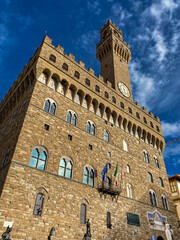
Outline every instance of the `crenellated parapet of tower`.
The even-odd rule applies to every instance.
[[[130,48],[129,44],[128,44],[124,41],[122,32],[115,24],[110,21],[112,20],[108,20],[101,29],[100,33],[101,37],[100,36],[100,41],[97,45],[96,50],[97,48],[97,52],[96,56],[100,62],[101,62],[104,57],[111,51],[113,51],[118,55],[119,55],[121,60],[123,60],[128,63],[131,59],[131,55]]]

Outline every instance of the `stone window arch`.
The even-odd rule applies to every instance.
[[[144,123],[148,124],[147,123],[147,121],[145,117],[143,117]]]
[[[145,162],[149,163],[150,162],[149,157],[149,155],[147,151],[145,150],[143,150],[143,157]]]
[[[127,173],[131,173],[131,170],[130,165],[127,164]]]
[[[87,132],[93,135],[95,135],[95,124],[90,120],[88,120],[87,123]]]
[[[150,204],[156,207],[157,207],[157,203],[156,196],[155,192],[151,189],[149,191]]]
[[[54,100],[49,98],[45,100],[44,107],[44,111],[45,111],[53,115],[55,115],[56,109],[56,104]]]
[[[133,188],[131,184],[128,183],[127,186],[127,197],[132,198],[134,198]]]
[[[109,96],[108,91],[107,93],[106,90],[104,94],[106,95],[104,95],[106,99],[107,98],[108,100]]]
[[[124,108],[124,104],[125,103],[121,102],[120,103],[121,108],[125,109]]]
[[[82,203],[80,206],[80,223],[85,224],[86,222],[86,216],[87,208],[85,203]]]
[[[90,81],[87,77],[85,80],[85,84],[88,86],[90,86]]]
[[[68,157],[63,157],[62,159],[61,157],[60,163],[59,170],[58,174],[61,176],[68,178],[72,178],[72,173],[73,165],[72,160]]]
[[[67,117],[67,122],[75,126],[76,126],[77,122],[77,115],[74,111],[70,110],[68,110]]]
[[[112,102],[115,103],[116,103],[116,99],[113,95],[112,97]]]
[[[75,71],[74,76],[75,77],[78,79],[80,78],[80,73],[77,71]]]
[[[164,185],[163,181],[161,177],[159,177],[159,185],[162,187],[164,187]]]
[[[83,183],[88,184],[86,185],[94,186],[94,170],[90,165],[86,165],[84,168],[83,177]]]
[[[109,132],[105,130],[104,133],[104,141],[109,142]]]
[[[49,60],[50,60],[55,63],[56,61],[56,56],[52,54],[50,54]]]
[[[158,168],[160,168],[160,166],[158,158],[155,156],[154,157],[155,166]]]
[[[68,71],[68,65],[65,63],[63,63],[62,68],[67,71]]]
[[[148,172],[147,174],[148,176],[148,182],[149,182],[153,183],[153,179],[152,174]]]
[[[42,146],[38,146],[34,148],[31,154],[30,163],[29,161],[29,166],[33,167],[38,169],[45,170],[47,164],[48,154],[46,149]]]
[[[132,110],[129,106],[128,110],[129,108],[129,113],[132,114]]]
[[[166,210],[170,209],[168,207],[168,204],[166,196],[162,194],[161,196],[162,204],[164,209]]]
[[[38,193],[36,197],[34,208],[33,215],[36,215],[41,216],[42,214],[44,199],[44,194],[42,193]]]
[[[128,145],[126,141],[124,139],[123,142],[123,150],[127,152],[128,152]]]

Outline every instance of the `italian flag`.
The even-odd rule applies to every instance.
[[[115,168],[114,176],[116,179],[116,187],[118,184],[118,165],[116,165],[116,170]]]

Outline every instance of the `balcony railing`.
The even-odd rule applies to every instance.
[[[103,182],[99,184],[98,185],[98,190],[99,192],[108,194],[113,195],[120,195],[121,191],[122,191],[120,187],[121,186],[117,186],[113,184],[110,184],[110,185],[104,182]]]

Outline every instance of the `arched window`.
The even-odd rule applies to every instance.
[[[130,167],[131,166],[127,165],[127,173],[130,173],[131,172]]]
[[[133,188],[131,184],[127,184],[127,197],[132,198],[133,198]]]
[[[153,179],[152,174],[148,172],[148,181],[152,183],[153,183]]]
[[[87,123],[87,132],[93,135],[95,135],[95,126],[93,122],[89,121]]]
[[[147,121],[145,117],[143,117],[144,123],[148,124],[147,123]]]
[[[109,96],[108,92],[105,91],[105,98],[109,98]]]
[[[112,226],[111,221],[111,213],[109,212],[108,211],[106,216],[107,220],[107,228],[111,229]]]
[[[44,110],[47,112],[49,112],[50,106],[50,102],[51,101],[47,100],[45,102]]]
[[[129,113],[132,114],[132,110],[129,106]]]
[[[80,75],[78,71],[75,71],[74,76],[79,79],[80,77]]]
[[[149,155],[146,150],[143,150],[143,157],[145,162],[149,163],[150,162],[149,159]]]
[[[150,200],[150,204],[157,207],[156,195],[155,194],[153,190],[150,190],[149,193]]]
[[[73,114],[72,116],[72,120],[71,121],[72,125],[74,125],[75,127],[76,123],[76,114]]]
[[[86,205],[85,204],[81,204],[80,209],[80,223],[85,224],[86,222]]]
[[[45,170],[46,166],[47,158],[47,151],[42,147],[39,147],[35,148],[32,152],[29,164],[29,166],[34,167],[38,169]]]
[[[61,158],[59,170],[59,175],[67,178],[72,178],[72,165],[71,161],[69,161],[63,158],[62,160]]]
[[[92,168],[85,167],[84,170],[83,176],[84,174],[83,179],[83,183],[87,184],[91,186],[94,186],[94,172]]]
[[[85,80],[85,84],[88,86],[90,86],[90,81],[87,77]]]
[[[160,166],[158,158],[155,156],[154,155],[155,166],[158,168],[160,168]]]
[[[124,104],[125,103],[121,102],[120,103],[121,108],[125,109],[124,108]]]
[[[104,141],[109,142],[109,134],[105,129],[104,134]]]
[[[164,187],[163,181],[161,177],[159,177],[159,185],[162,187]]]
[[[44,111],[48,112],[53,115],[55,115],[56,107],[56,105],[54,101],[50,99],[48,99],[45,101],[44,110]]]
[[[154,127],[154,126],[152,122],[150,120],[150,124],[153,129]]]
[[[67,116],[67,122],[75,126],[76,126],[77,120],[77,118],[76,113],[75,113],[72,111],[68,111]]]
[[[98,85],[95,86],[95,91],[99,93],[100,91],[100,89]]]
[[[56,62],[56,58],[52,53],[49,58],[49,60],[50,60],[55,63]]]
[[[110,188],[111,181],[109,177],[106,177],[105,183],[105,187],[108,188]]]
[[[168,210],[167,198],[163,195],[161,196],[163,207],[165,210]]]
[[[136,116],[139,120],[140,118],[140,116],[138,112],[136,112]]]
[[[123,150],[127,152],[128,152],[128,145],[126,141],[124,139],[123,142]]]
[[[40,193],[38,193],[36,197],[35,206],[34,205],[34,210],[33,214],[36,215],[41,216],[42,214],[43,205],[44,199],[44,194]]]
[[[52,103],[50,109],[50,111],[49,112],[53,115],[55,115],[56,106],[55,103]]]
[[[116,99],[113,95],[112,99],[113,103],[116,103]]]
[[[67,71],[68,71],[68,65],[65,63],[63,63],[62,68]]]
[[[159,132],[160,131],[158,126],[156,126],[157,131]]]

